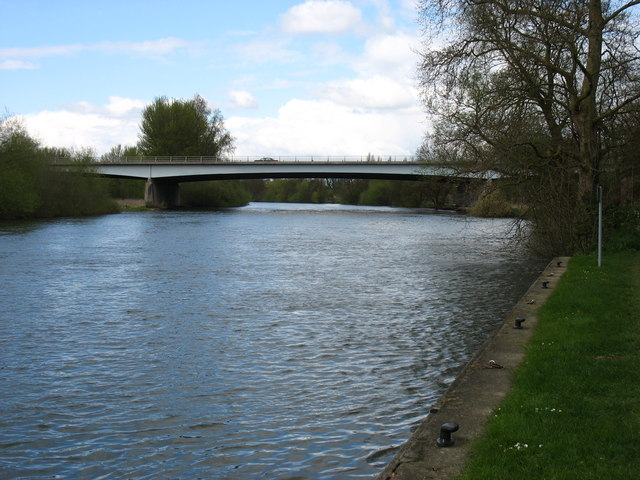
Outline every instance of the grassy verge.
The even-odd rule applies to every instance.
[[[539,312],[539,321],[534,336],[528,345],[526,358],[520,368],[515,372],[513,390],[494,414],[484,435],[474,446],[471,459],[460,479],[563,479],[640,479],[640,253],[618,253],[605,258],[603,267],[599,269],[593,256],[574,257],[555,291]]]

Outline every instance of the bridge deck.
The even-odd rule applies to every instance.
[[[290,178],[352,178],[414,180],[426,176],[468,178],[495,178],[495,175],[481,175],[474,173],[463,173],[448,166],[421,163],[410,157],[402,157],[403,160],[372,160],[365,156],[363,161],[354,157],[260,157],[253,160],[233,161],[211,157],[127,157],[115,162],[105,162],[97,164],[95,168],[97,174],[112,177],[154,179],[178,182],[184,182],[221,179]]]

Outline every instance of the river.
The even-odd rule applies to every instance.
[[[508,242],[509,220],[482,219],[425,210],[346,206],[341,205],[261,204],[212,212],[159,211],[125,213],[100,217],[0,224],[0,478],[149,479],[344,479],[371,478],[380,471],[540,272],[544,265]]]

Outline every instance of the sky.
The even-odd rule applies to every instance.
[[[49,147],[92,148],[99,156],[117,145],[136,145],[142,110],[157,96],[187,100],[198,94],[205,98],[212,109],[219,109],[236,144],[236,156],[335,155],[413,155],[430,125],[419,101],[416,76],[420,32],[414,0],[127,0],[0,0],[0,117],[20,116],[30,134]]]

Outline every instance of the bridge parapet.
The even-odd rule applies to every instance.
[[[375,156],[367,155],[363,156],[351,155],[301,155],[299,156],[229,156],[225,157],[205,156],[130,156],[118,158],[106,163],[147,164],[190,164],[205,163],[209,164],[230,163],[314,163],[318,162],[331,163],[420,163],[416,157],[411,155],[397,155]]]

